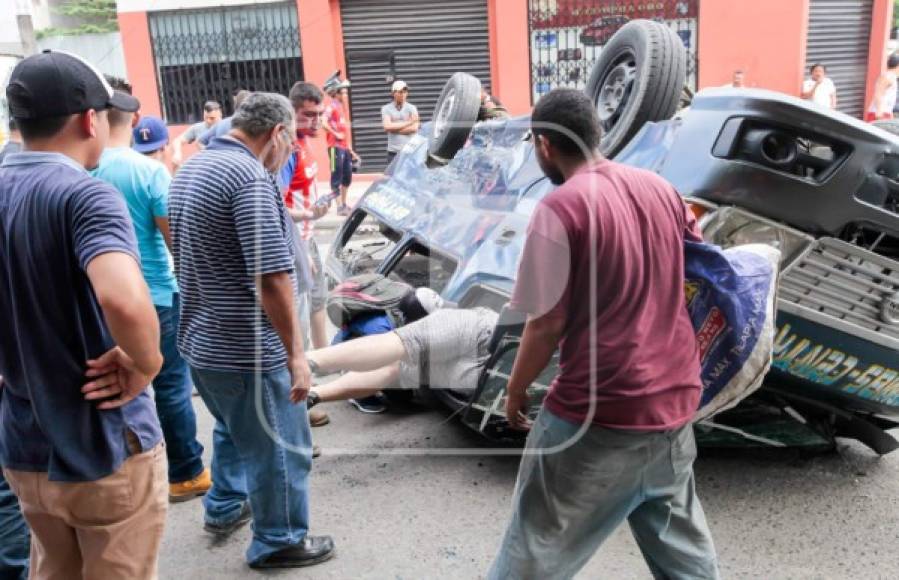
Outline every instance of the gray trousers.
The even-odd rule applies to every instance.
[[[626,519],[654,578],[671,579],[702,579],[719,577],[715,548],[695,489],[692,465],[697,453],[691,425],[673,431],[656,433],[615,430],[592,426],[579,436],[580,426],[559,418],[544,407],[534,423],[521,464],[513,500],[513,514],[499,552],[488,575],[489,579],[571,579],[587,562],[607,537]]]

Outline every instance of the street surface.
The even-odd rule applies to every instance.
[[[323,405],[331,416],[331,424],[312,432],[325,454],[315,461],[311,481],[312,534],[333,534],[337,547],[336,559],[312,568],[273,572],[272,576],[319,579],[411,579],[434,578],[471,579],[483,577],[496,550],[507,519],[519,459],[486,455],[428,456],[427,449],[460,448],[475,451],[488,449],[488,444],[440,409],[364,416],[345,403]],[[807,457],[793,450],[702,451],[696,466],[697,485],[718,549],[723,578],[798,578],[802,579],[899,578],[899,453],[881,458],[857,443],[841,440],[838,453]],[[202,530],[202,501],[171,505],[161,556],[161,578],[245,578],[256,574],[245,566],[244,555],[251,533],[248,525],[220,544]],[[626,525],[610,537],[579,578],[651,578]],[[201,442],[206,446],[207,463],[211,455],[212,421],[201,400],[195,396]],[[416,454],[382,454],[398,448],[415,448]],[[334,231],[321,233],[324,253]]]

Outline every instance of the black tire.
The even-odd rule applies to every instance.
[[[890,133],[896,136],[899,136],[899,120],[895,119],[884,119],[872,122],[872,125]]]
[[[459,72],[454,74],[445,85],[435,107],[433,118],[433,128],[429,144],[429,154],[441,161],[449,161],[464,146],[477,119],[480,106],[481,83],[477,78],[466,73]]]
[[[602,49],[587,84],[586,93],[596,104],[604,130],[600,148],[605,157],[613,157],[624,148],[645,123],[670,119],[676,111],[686,79],[686,50],[681,40],[668,26],[649,20],[633,20],[622,27]]]

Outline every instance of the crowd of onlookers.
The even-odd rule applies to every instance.
[[[899,94],[899,51],[891,53],[887,58],[885,71],[877,78],[874,88],[872,98],[864,113],[864,121],[871,122],[893,119],[895,114],[899,111],[899,104],[896,99]],[[809,67],[809,76],[803,82],[798,94],[800,98],[810,101],[823,108],[836,111],[838,90],[834,82],[827,74],[826,64],[816,63]],[[747,88],[752,85],[747,81],[747,72],[743,69],[736,69],[731,81],[722,88]]]

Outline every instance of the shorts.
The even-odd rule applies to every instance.
[[[474,390],[477,386],[480,375],[490,355],[489,346],[499,314],[485,308],[468,309],[444,309],[394,331],[403,344],[407,356],[400,364],[400,389],[415,389],[424,384],[434,388],[447,388],[455,390]]]
[[[330,181],[332,192],[338,193],[340,186],[349,187],[352,182],[352,159],[348,150],[341,147],[329,147],[328,151],[329,155],[331,176]]]
[[[308,252],[315,267],[315,272],[312,272],[312,284],[309,291],[309,307],[310,313],[315,313],[325,309],[328,292],[322,260],[317,244],[314,238],[310,238],[306,243],[308,248]]]

